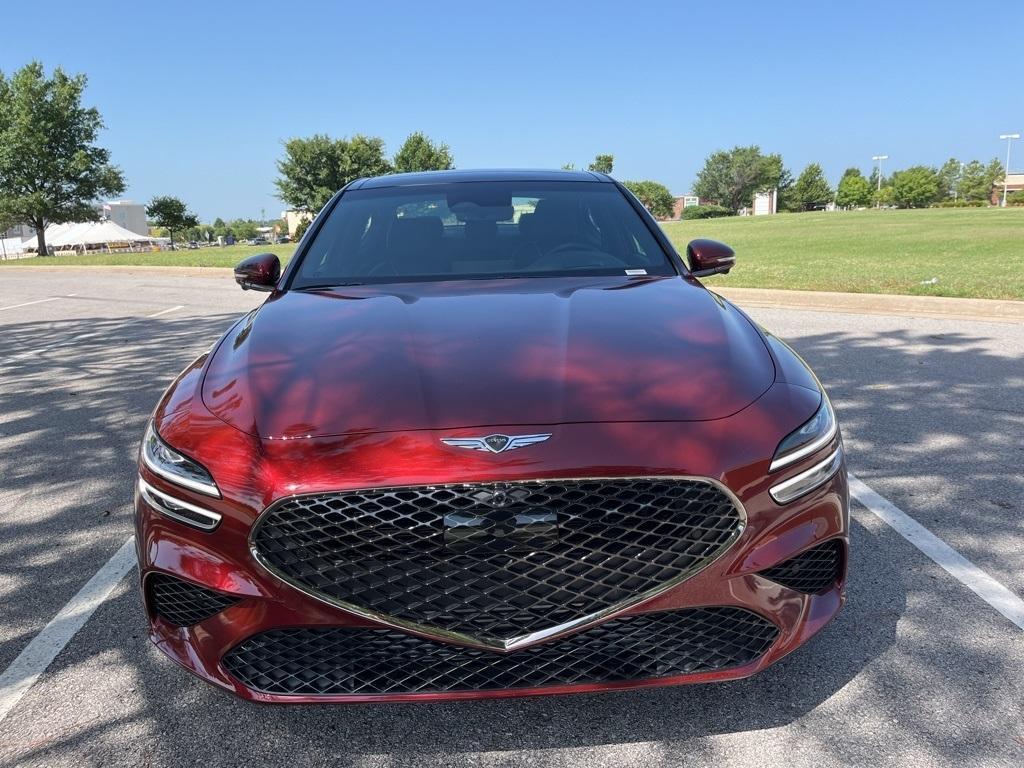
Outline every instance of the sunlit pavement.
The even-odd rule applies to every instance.
[[[504,765],[831,765],[1022,766],[1024,760],[1024,632],[869,510],[854,504],[849,602],[837,621],[808,645],[756,678],[736,683],[609,694],[472,703],[330,707],[268,707],[242,703],[192,678],[164,659],[148,643],[133,573],[124,577],[0,723],[0,765]],[[0,674],[128,540],[136,445],[147,417],[168,380],[262,295],[240,292],[224,274],[7,270],[0,293]],[[828,386],[844,428],[851,472],[1018,598],[1024,590],[1024,325],[1008,323],[751,307],[753,318],[792,343]]]

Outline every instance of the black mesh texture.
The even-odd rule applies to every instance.
[[[833,587],[840,577],[843,557],[843,547],[841,541],[833,540],[817,546],[760,573],[762,576],[794,590],[810,594],[823,592]]]
[[[458,631],[483,639],[506,639],[556,626],[628,600],[690,572],[726,550],[741,529],[741,513],[724,491],[704,482],[665,479],[618,479],[593,481],[495,483],[371,490],[291,499],[267,512],[257,523],[252,539],[263,560],[287,579],[316,594],[374,612],[442,630]]]
[[[385,629],[299,628],[275,630],[251,637],[227,653],[222,662],[232,675],[249,688],[273,694],[302,695],[390,694],[498,690],[647,679],[718,670],[750,663],[762,656],[779,634],[773,623],[743,608],[713,607],[620,618],[563,639],[508,654],[447,645]]]
[[[198,624],[238,601],[235,597],[228,596],[164,574],[153,574],[147,580],[147,588],[151,607],[156,614],[170,624],[183,627]]]

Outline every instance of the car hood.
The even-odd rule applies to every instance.
[[[761,337],[743,313],[697,284],[681,278],[581,278],[577,277],[395,284],[332,289],[318,292],[291,291],[274,296],[234,327],[211,356],[202,385],[202,401],[216,416],[239,429],[264,438],[297,438],[351,433],[594,422],[699,421],[728,417],[757,399],[775,380],[774,364]]]

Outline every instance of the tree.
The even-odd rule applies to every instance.
[[[855,208],[867,206],[872,200],[872,190],[868,181],[857,168],[848,168],[844,173],[837,188],[836,205],[842,208]]]
[[[315,213],[319,211],[341,187],[360,177],[381,175],[392,172],[391,163],[385,158],[383,139],[356,135],[349,139],[333,139],[326,135],[318,134],[308,138],[293,138],[285,143],[285,157],[276,162],[281,177],[275,180],[279,198],[293,209]]]
[[[36,232],[39,255],[46,254],[45,228],[48,223],[95,220],[99,217],[94,205],[98,198],[120,194],[125,186],[121,171],[109,163],[109,151],[95,144],[104,123],[97,109],[82,107],[81,99],[87,80],[85,75],[68,76],[59,66],[48,79],[40,62],[32,62],[14,73],[9,80],[0,71],[0,218],[28,223]]]
[[[231,222],[229,226],[230,231],[237,239],[244,240],[255,238],[259,234],[257,222],[250,220],[236,219]]]
[[[872,200],[878,207],[887,207],[893,205],[895,201],[893,187],[890,185],[886,185],[876,190],[872,194]]]
[[[613,169],[614,157],[612,154],[596,154],[594,161],[587,167],[591,171],[607,174],[611,174]]]
[[[437,170],[445,170],[454,168],[454,161],[448,146],[444,144],[435,145],[427,136],[419,132],[415,132],[409,135],[394,157],[393,162],[395,172],[413,172]]]
[[[955,158],[949,158],[941,167],[937,172],[937,176],[939,188],[939,197],[943,200],[954,197],[959,185],[962,163]]]
[[[642,181],[627,181],[623,183],[655,217],[666,218],[672,215],[675,199],[667,187],[655,181],[646,180]]]
[[[561,168],[562,170],[571,171],[575,170],[575,166],[573,163],[569,162],[562,165]]]
[[[885,187],[890,183],[890,179],[889,179],[883,175],[881,177],[881,183],[879,183],[879,172],[877,167],[873,167],[871,173],[868,178],[869,186],[873,192],[873,194],[877,194],[878,190]]]
[[[146,214],[154,221],[157,226],[167,229],[173,249],[174,230],[180,231],[198,227],[199,221],[198,217],[187,210],[185,203],[179,199],[171,196],[160,196],[154,198],[146,208]]]
[[[693,186],[693,192],[702,199],[715,202],[736,211],[751,204],[756,193],[770,189],[777,189],[784,178],[784,170],[781,155],[763,155],[757,145],[745,147],[736,147],[728,151],[721,150],[713,153],[708,157]]]
[[[994,159],[986,166],[979,161],[975,160],[964,165],[959,179],[958,192],[961,199],[968,201],[990,201],[994,184],[1003,179],[1003,165],[998,159]]]
[[[802,172],[793,186],[791,197],[793,209],[803,211],[822,209],[833,200],[833,192],[824,175],[822,167],[817,163],[811,163]]]
[[[926,207],[939,199],[939,180],[936,171],[932,168],[924,166],[913,166],[893,174],[891,182],[893,200],[899,208],[917,208]]]

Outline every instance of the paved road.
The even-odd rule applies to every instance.
[[[124,578],[0,725],[0,766],[165,765],[564,765],[830,765],[1024,766],[1024,633],[869,511],[855,505],[849,606],[827,630],[803,649],[754,679],[723,685],[502,702],[342,707],[263,707],[234,700],[181,672],[148,645],[133,577]],[[5,270],[0,289],[0,673],[129,537],[135,448],[148,413],[172,375],[216,339],[227,323],[262,297],[240,292],[225,278],[150,272]],[[753,317],[796,345],[829,387],[844,425],[852,472],[1013,592],[1024,597],[1024,325],[754,308]]]

